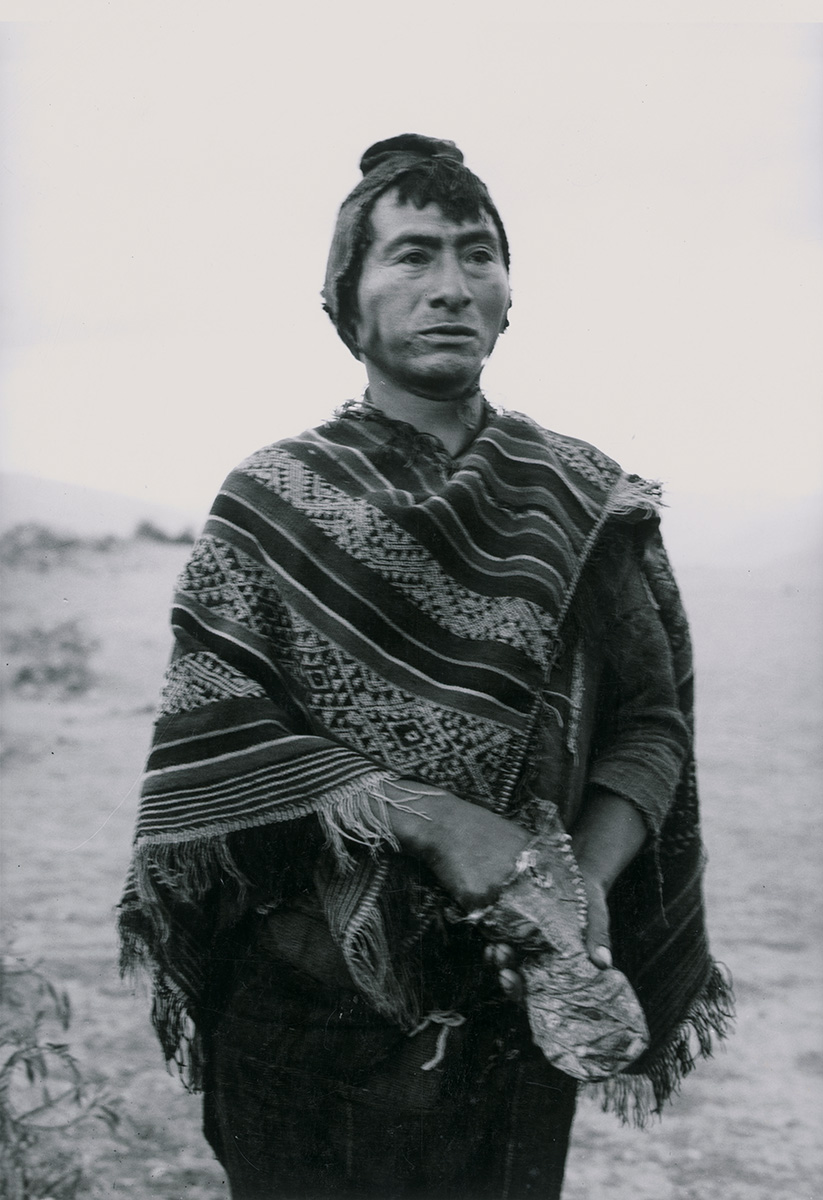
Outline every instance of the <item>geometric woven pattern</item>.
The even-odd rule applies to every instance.
[[[364,497],[353,497],[316,475],[277,444],[260,451],[244,463],[243,471],[272,489],[296,509],[304,513],[346,553],[369,566],[385,584],[397,590],[444,627],[464,637],[483,639],[492,637],[522,648],[540,661],[555,630],[550,616],[534,603],[514,597],[492,597],[475,592],[452,578],[425,547]]]
[[[165,677],[158,712],[159,717],[196,709],[203,705],[231,698],[256,696],[262,698],[265,694],[260,685],[208,650],[189,654],[175,659],[168,667]]]
[[[449,789],[493,808],[501,791],[500,771],[515,741],[513,733],[493,722],[431,703],[391,683],[324,637],[297,616],[291,618],[294,636],[292,670],[312,696],[312,711],[330,735],[397,775],[417,778]]]

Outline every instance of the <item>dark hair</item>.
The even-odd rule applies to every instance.
[[[510,260],[508,241],[502,221],[486,187],[480,179],[464,165],[462,153],[453,142],[410,133],[373,144],[362,156],[360,166],[364,177],[341,205],[328,263],[324,291],[324,305],[344,342],[357,355],[352,325],[356,316],[356,297],[364,257],[373,239],[370,216],[376,202],[385,192],[396,191],[400,203],[413,203],[419,210],[431,203],[437,204],[448,219],[457,222],[480,218],[486,212],[495,224],[507,270]]]

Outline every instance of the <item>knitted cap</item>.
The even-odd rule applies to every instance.
[[[429,186],[434,202],[441,204],[446,211],[456,203],[462,210],[461,220],[472,210],[486,210],[492,218],[498,231],[507,269],[509,264],[508,243],[503,225],[486,187],[463,163],[463,155],[454,142],[415,134],[403,134],[374,144],[366,150],[359,162],[363,177],[344,201],[339,211],[328,260],[322,296],[325,308],[343,341],[355,356],[359,356],[351,325],[357,286],[363,258],[370,241],[369,214],[380,195],[401,183],[405,176],[418,172],[432,181]]]

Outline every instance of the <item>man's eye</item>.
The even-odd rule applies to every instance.
[[[428,261],[428,257],[424,251],[419,249],[405,251],[400,260],[401,262],[412,265],[423,265]]]
[[[494,256],[491,250],[487,247],[483,246],[479,246],[471,249],[468,256],[470,261],[477,263],[488,263],[494,261]]]

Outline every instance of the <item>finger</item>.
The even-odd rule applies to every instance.
[[[515,953],[512,947],[506,943],[492,943],[485,948],[484,957],[490,965],[501,968],[515,965]]]
[[[498,975],[499,983],[501,988],[508,998],[514,1000],[521,1000],[523,993],[523,980],[519,973],[509,968],[500,971]]]
[[[604,900],[596,896],[590,899],[586,943],[589,956],[592,962],[602,970],[612,966],[612,958],[608,908]]]
[[[491,943],[485,947],[484,954],[485,961],[491,966],[500,968],[512,965],[513,957],[513,953],[510,947],[505,944],[497,943]]]
[[[611,949],[604,945],[589,947],[589,954],[592,961],[595,965],[603,969],[613,966]]]

